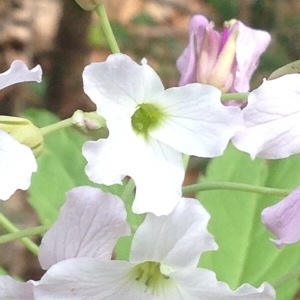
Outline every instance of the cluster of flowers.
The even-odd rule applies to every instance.
[[[180,86],[165,90],[160,78],[144,59],[140,66],[124,54],[113,54],[104,62],[90,64],[83,72],[84,90],[96,105],[98,113],[105,119],[109,134],[108,138],[87,142],[83,148],[83,154],[87,161],[86,173],[93,182],[109,185],[121,183],[125,176],[129,176],[135,181],[136,193],[132,209],[136,214],[146,213],[145,219],[135,233],[132,244],[130,262],[111,260],[115,244],[119,238],[130,234],[130,228],[126,221],[126,212],[121,199],[91,187],[79,187],[70,191],[57,221],[43,238],[39,257],[42,268],[47,271],[40,281],[18,282],[7,275],[0,278],[0,298],[9,299],[231,299],[275,299],[274,289],[265,282],[258,288],[245,284],[233,292],[226,283],[217,281],[215,274],[211,271],[197,267],[201,252],[218,249],[214,239],[207,229],[209,215],[197,200],[182,198],[181,188],[184,176],[183,154],[212,158],[222,154],[230,140],[237,148],[250,154],[252,158],[259,157],[271,159],[287,157],[300,151],[300,144],[297,140],[300,84],[300,74],[292,74],[271,80],[265,80],[262,85],[249,94],[247,106],[243,110],[237,104],[225,106],[221,102],[221,92],[248,92],[250,79],[258,64],[259,58],[270,42],[270,35],[264,31],[254,30],[235,20],[226,23],[222,33],[217,32],[204,16],[195,16],[191,19],[189,44],[178,60],[177,65],[181,75]],[[0,198],[6,201],[18,188],[27,189],[30,184],[31,173],[38,170],[32,145],[23,140],[22,133],[0,131],[0,166],[7,171],[1,175]],[[300,233],[295,231],[300,221],[295,209],[300,191],[296,190],[281,203],[263,212],[263,220],[268,228],[280,238],[276,243],[280,244],[299,241]],[[21,61],[15,61],[10,70],[0,75],[0,88],[22,81],[41,81],[41,71],[39,67],[29,70]]]

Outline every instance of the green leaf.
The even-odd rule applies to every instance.
[[[69,190],[76,186],[87,185],[100,187],[103,191],[115,194],[121,194],[123,187],[119,185],[115,185],[111,187],[97,185],[91,182],[87,177],[84,171],[86,161],[82,155],[81,150],[83,144],[87,139],[72,128],[67,128],[51,134],[47,135],[44,142],[44,150],[42,154],[38,159],[38,172],[33,174],[31,186],[29,192],[29,202],[37,212],[42,224],[46,224],[53,223],[57,218],[59,210],[65,200],[65,193]],[[37,127],[42,127],[59,121],[58,117],[47,111],[43,110],[31,109],[26,112],[26,117],[30,119]]]
[[[216,272],[218,279],[226,282],[234,289],[246,282],[258,287],[265,280],[271,284],[278,284],[282,277],[300,265],[300,244],[288,246],[278,250],[270,240],[271,235],[262,225],[260,219],[262,209],[282,199],[276,197],[236,191],[216,190],[198,193],[198,198],[211,214],[209,229],[215,238],[220,250],[205,253],[201,256],[200,265]],[[268,162],[260,159],[252,160],[245,154],[230,146],[222,157],[214,159],[208,167],[207,175],[199,180],[200,182],[221,181],[238,182],[270,187],[287,188],[295,188],[300,181],[300,156],[295,156],[288,159]],[[294,278],[277,288],[277,299],[290,300],[299,287],[298,279]]]

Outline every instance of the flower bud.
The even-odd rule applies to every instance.
[[[25,145],[29,147],[33,152],[36,158],[42,153],[43,147],[43,136],[39,128],[32,124],[29,120],[22,118],[7,116],[0,116],[0,129],[8,133],[16,140],[20,143]]]

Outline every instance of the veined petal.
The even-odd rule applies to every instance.
[[[60,211],[59,218],[43,238],[41,243],[39,257],[42,268],[46,269],[58,262],[73,257],[95,257],[105,260],[110,260],[112,255],[113,249],[118,239],[122,236],[130,234],[130,229],[126,221],[126,211],[123,202],[116,196],[104,193],[99,189],[86,186],[82,186],[73,189],[67,193],[67,198],[66,202]]]
[[[29,70],[25,63],[21,62],[23,61],[15,60],[11,65],[10,69],[9,69],[3,73],[0,74],[0,89],[2,89],[13,84],[21,82],[25,82],[32,81],[41,82],[42,72],[41,68],[38,64],[34,69]]]
[[[11,277],[6,275],[2,275],[4,276],[0,276],[0,299],[10,300],[32,300],[34,299],[33,290],[33,284],[30,282],[23,282],[17,281]]]
[[[205,34],[206,26],[208,26],[209,22],[204,16],[200,15],[196,15],[192,17],[189,26],[189,43],[187,47],[186,47],[181,55],[178,59],[176,64],[181,76],[179,83],[179,86],[185,85],[189,83],[196,82],[197,61],[198,57],[197,53],[202,47],[202,42]]]
[[[259,288],[255,288],[248,284],[244,284],[234,291],[231,290],[228,285],[224,282],[217,281],[217,279],[214,272],[205,269],[199,268],[189,269],[181,270],[172,274],[170,274],[170,278],[174,279],[180,287],[182,294],[185,295],[183,299],[215,300],[232,299],[243,299],[254,300],[258,299],[265,300],[270,300],[275,299],[275,291],[272,286],[267,283],[263,283]]]
[[[90,179],[95,182],[107,184],[120,183],[120,179],[126,175],[132,177],[136,184],[136,195],[132,210],[136,213],[152,212],[157,215],[168,214],[174,208],[181,198],[181,187],[184,176],[184,170],[181,154],[164,144],[149,138],[146,142],[143,136],[136,135],[131,128],[130,120],[119,120],[118,124],[110,124],[110,136],[105,140],[101,140],[94,142],[87,142],[83,149],[83,154],[87,160],[86,172]]]
[[[257,157],[272,159],[284,158],[296,153],[300,153],[300,125],[299,121],[300,115],[300,74],[291,74],[272,80],[265,80],[259,88],[251,92],[248,99],[248,106],[243,110],[243,114],[246,128],[240,131],[233,137],[232,141],[237,148],[250,154],[252,158]]]
[[[196,199],[191,199],[183,198],[176,207],[169,215],[157,217],[152,214],[147,214],[144,221],[137,230],[133,239],[131,253],[131,257],[130,261],[135,262],[152,261],[156,261],[173,270],[180,268],[196,267],[201,254],[206,251],[212,250],[216,250],[217,246],[212,235],[207,231],[207,227],[210,216],[201,204]]]
[[[132,272],[136,265],[132,263],[117,261],[111,261],[107,262],[89,258],[81,258],[77,259],[72,259],[60,262],[49,269],[35,288],[35,296],[39,299],[43,300],[54,299],[76,299],[80,300],[85,299],[93,299],[102,300],[106,299],[115,300],[128,300],[139,299],[143,300],[162,299],[166,299],[164,295],[156,295],[147,289],[147,286],[135,278],[137,275]],[[168,295],[174,296],[174,289],[176,294],[177,287],[170,280],[170,285],[167,291]],[[181,300],[181,297],[171,297],[172,300]]]
[[[278,238],[274,242],[278,247],[282,247],[285,244],[291,244],[300,241],[300,187],[299,187],[281,201],[274,205],[266,208],[262,212],[262,222],[266,227],[270,231]]]
[[[236,49],[236,58],[237,64],[236,77],[234,82],[233,91],[240,92],[245,92],[249,91],[249,83],[253,73],[256,69],[259,63],[259,59],[262,54],[266,49],[271,41],[271,37],[269,33],[265,31],[252,29],[246,26],[241,22],[237,20],[238,24],[238,33]]]
[[[192,300],[189,298],[183,298],[179,288],[173,280],[165,280],[163,287],[159,286],[157,290],[147,286],[144,281],[139,279],[139,273],[132,271],[137,264],[119,261],[102,261],[91,258],[78,258],[63,261],[51,267],[38,283],[35,289],[35,295],[37,299],[46,300],[51,299],[80,300],[84,299],[99,300],[138,300],[162,300],[166,299],[179,300]]]
[[[171,88],[155,96],[152,101],[157,103],[162,106],[166,116],[163,125],[149,132],[152,137],[169,145],[180,152],[201,157],[213,157],[221,155],[227,146],[228,142],[235,133],[242,128],[243,123],[241,110],[237,107],[225,107],[220,100],[221,92],[216,88],[212,86],[196,83],[177,88]]]
[[[160,79],[153,69],[145,63],[141,65],[138,64],[126,55],[122,54],[111,54],[105,62],[95,63],[90,64],[85,68],[83,73],[84,91],[97,106],[98,111],[107,121],[111,118],[115,118],[121,115],[127,115],[131,117],[137,105],[152,97],[152,95],[162,91],[164,88]]]
[[[27,190],[30,184],[31,178],[32,173],[37,171],[37,165],[35,157],[30,148],[18,142],[14,139],[7,133],[0,130],[0,167],[1,171],[0,176],[1,187],[0,192],[0,200],[7,200],[11,196],[12,196],[17,189]]]

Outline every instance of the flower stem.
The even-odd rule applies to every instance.
[[[49,229],[50,225],[42,225],[37,227],[21,230],[20,230],[17,232],[7,234],[0,236],[0,245],[3,244],[17,240],[35,235],[39,235],[44,233],[45,232]]]
[[[15,234],[20,232],[18,228],[12,223],[2,214],[0,212],[0,224],[2,224],[4,228],[12,234]],[[32,241],[27,237],[24,237],[19,240],[25,245],[26,248],[34,254],[37,255],[38,253],[38,246]],[[19,238],[18,236],[11,240],[15,240]],[[0,237],[0,243],[1,245],[1,241],[2,237]],[[24,236],[28,236],[28,234]],[[5,238],[4,239],[5,241]]]
[[[289,194],[292,190],[289,190],[273,188],[257,186],[248,184],[232,182],[211,182],[209,183],[205,183],[195,184],[183,187],[183,194],[187,194],[194,193],[201,191],[218,190],[233,190],[245,192],[274,195],[277,196],[284,197]]]
[[[102,26],[103,31],[107,40],[109,46],[113,54],[114,53],[120,53],[120,50],[116,40],[109,21],[104,5],[99,5],[98,7],[97,5],[96,11],[101,20]]]
[[[244,100],[248,98],[249,94],[250,93],[223,93],[221,96],[221,101],[239,100]]]
[[[68,119],[63,120],[53,124],[40,128],[40,130],[43,136],[45,136],[49,134],[59,130],[65,128],[71,127],[73,124],[73,120],[72,118],[68,118]]]

